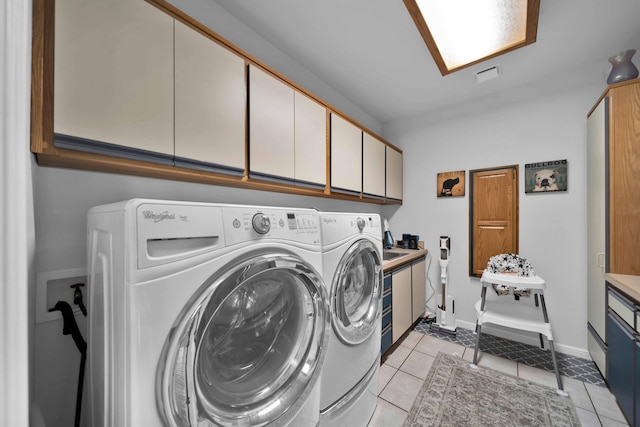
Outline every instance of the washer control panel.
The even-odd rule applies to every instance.
[[[312,210],[295,210],[283,208],[241,208],[229,207],[222,210],[227,244],[232,244],[263,237],[288,240],[312,244],[320,244],[319,214]]]

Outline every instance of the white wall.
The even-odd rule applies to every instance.
[[[528,92],[518,104],[496,106],[479,104],[452,110],[435,117],[422,117],[385,125],[384,135],[404,150],[404,204],[400,207],[383,207],[383,214],[389,218],[391,230],[396,236],[406,233],[418,234],[434,256],[429,275],[432,285],[439,290],[438,237],[445,234],[451,237],[451,259],[449,265],[449,290],[455,299],[458,325],[473,329],[476,317],[473,306],[480,296],[479,280],[468,276],[469,248],[469,170],[519,164],[519,253],[531,261],[538,274],[548,282],[548,288],[545,294],[556,342],[560,351],[588,358],[586,338],[586,115],[605,87],[601,84],[585,88],[543,95]],[[568,159],[568,192],[544,194],[524,194],[524,163]],[[464,197],[436,199],[436,173],[466,169],[466,193]],[[535,344],[538,339],[521,333],[519,340]],[[435,308],[435,297],[430,307]]]

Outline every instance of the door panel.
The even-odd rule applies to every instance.
[[[471,257],[470,276],[480,276],[485,268],[490,257],[502,253],[518,253],[518,199],[517,166],[511,166],[499,169],[471,171],[473,186],[471,192],[471,233],[472,238],[470,251]]]
[[[381,262],[375,247],[370,241],[360,240],[351,246],[342,258],[335,275],[331,293],[332,314],[332,322],[334,330],[343,342],[350,345],[357,345],[366,340],[375,330],[379,317],[382,289],[382,269]]]
[[[608,137],[608,98],[604,98],[588,118],[587,123],[588,130],[587,149],[587,168],[589,172],[587,176],[587,231],[587,276],[588,290],[587,294],[588,308],[588,321],[599,336],[604,341],[606,312],[605,294],[606,292],[604,276],[606,265],[606,172],[606,168]]]

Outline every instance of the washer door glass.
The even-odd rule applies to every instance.
[[[166,342],[158,371],[158,398],[160,409],[169,425],[184,426],[260,426],[276,421],[278,425],[286,423],[306,401],[318,377],[326,348],[327,307],[322,284],[316,271],[294,255],[282,254],[256,255],[209,279],[183,310]]]
[[[374,244],[367,240],[360,240],[353,244],[343,256],[339,264],[332,284],[331,301],[333,314],[332,319],[333,328],[336,333],[345,343],[355,345],[359,344],[366,340],[374,331],[380,310],[382,281],[382,270],[379,252]]]

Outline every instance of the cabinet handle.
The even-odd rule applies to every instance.
[[[604,266],[605,253],[597,253],[597,267],[601,269],[603,274],[604,274],[605,264]]]

